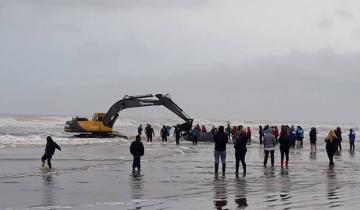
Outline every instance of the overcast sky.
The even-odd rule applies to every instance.
[[[110,106],[124,95],[152,93],[171,93],[173,100],[194,118],[261,120],[283,120],[349,122],[359,122],[360,94],[360,0],[303,0],[299,1],[279,0],[236,0],[232,1],[204,0],[34,0],[0,0],[0,113],[75,115],[88,115],[96,111],[107,111]],[[130,116],[173,116],[163,108],[128,109],[124,114]]]

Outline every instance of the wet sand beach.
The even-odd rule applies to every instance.
[[[262,167],[263,149],[257,142],[249,145],[246,159],[248,166],[248,173],[244,178],[240,172],[239,178],[234,175],[234,152],[232,144],[228,144],[227,167],[226,176],[215,176],[213,172],[213,143],[200,143],[197,147],[193,147],[189,142],[181,142],[181,146],[176,146],[172,140],[167,144],[162,144],[157,140],[151,144],[145,143],[145,156],[142,162],[142,170],[140,175],[133,175],[131,170],[132,159],[129,153],[129,143],[116,142],[90,145],[64,146],[62,152],[57,151],[53,159],[53,169],[49,171],[40,169],[40,159],[44,147],[28,147],[0,148],[0,209],[146,209],[301,209],[325,209],[329,208],[348,209],[357,209],[360,205],[360,185],[358,181],[359,167],[359,155],[348,151],[348,145],[344,143],[342,152],[335,157],[335,169],[329,169],[327,156],[322,141],[318,146],[318,151],[316,155],[310,155],[309,146],[305,140],[304,148],[290,150],[290,157],[289,170],[282,170],[279,165],[280,157],[278,147],[275,153],[276,165],[274,169]]]

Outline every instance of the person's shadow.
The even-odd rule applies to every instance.
[[[215,176],[213,183],[214,185],[214,193],[215,191],[213,203],[215,208],[218,210],[222,210],[227,204],[228,203],[227,198],[227,184],[225,180],[225,177],[221,177]]]
[[[241,178],[237,177],[236,179],[235,188],[235,202],[237,206],[237,209],[243,209],[247,207],[248,205],[246,195],[247,191],[246,180],[245,178]]]
[[[54,205],[54,201],[53,190],[55,184],[55,180],[52,174],[48,173],[42,175],[43,183],[43,200],[42,205],[45,206],[52,206]]]

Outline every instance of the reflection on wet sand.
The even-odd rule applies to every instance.
[[[52,206],[55,204],[54,199],[53,192],[53,188],[55,184],[55,181],[53,176],[49,173],[46,173],[42,175],[43,183],[43,200],[42,205],[45,206]]]
[[[235,203],[237,207],[237,209],[243,209],[247,207],[248,205],[246,195],[246,179],[244,178],[238,178],[236,179],[235,190]]]
[[[327,197],[329,201],[330,206],[328,207],[334,208],[332,207],[337,207],[341,206],[339,195],[340,186],[337,181],[336,176],[336,172],[334,169],[334,167],[330,168],[328,168],[327,173]]]
[[[140,172],[133,172],[130,179],[131,179],[130,185],[131,183],[132,197],[134,199],[142,199],[144,194],[143,191],[143,183],[142,174],[141,176]]]
[[[219,210],[226,209],[225,207],[226,207],[228,202],[227,199],[227,185],[225,177],[222,176],[222,177],[215,176],[213,183],[214,185],[214,192],[215,192],[213,201],[215,208]]]

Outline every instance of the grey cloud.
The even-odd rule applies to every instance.
[[[341,17],[345,19],[349,19],[350,20],[355,19],[355,16],[349,11],[345,9],[340,9],[336,11],[337,16]]]
[[[333,19],[331,18],[326,18],[322,19],[322,20],[318,22],[318,26],[323,29],[332,29],[333,27]]]

